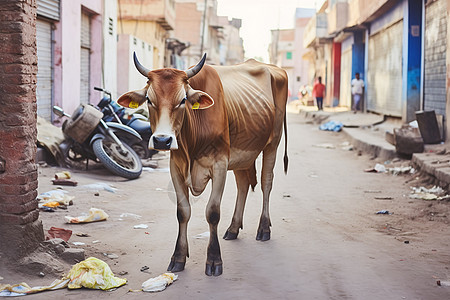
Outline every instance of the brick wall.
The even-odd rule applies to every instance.
[[[18,257],[23,256],[35,249],[44,236],[41,222],[37,219],[39,215],[36,198],[38,181],[37,168],[34,161],[36,152],[36,81],[37,67],[36,44],[36,0],[0,0],[0,91],[1,95],[0,112],[0,252],[11,257]]]
[[[429,3],[426,7],[425,36],[425,48],[424,79],[424,110],[435,110],[437,114],[445,114],[446,104],[446,56],[447,34],[447,19],[446,0],[429,1]]]

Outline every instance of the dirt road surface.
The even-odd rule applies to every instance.
[[[168,159],[161,159],[159,168],[154,172],[145,171],[138,180],[128,181],[111,175],[105,170],[82,172],[72,171],[73,179],[79,182],[78,187],[63,187],[74,197],[74,206],[53,213],[41,212],[45,231],[54,226],[69,229],[74,233],[69,242],[72,247],[84,247],[87,257],[94,256],[107,262],[115,274],[126,271],[127,285],[110,292],[83,289],[51,291],[29,296],[26,299],[140,299],[144,297],[160,299],[414,299],[450,299],[450,287],[438,287],[436,280],[450,280],[449,202],[445,201],[427,201],[409,198],[410,186],[420,185],[416,175],[400,175],[363,172],[380,161],[341,148],[346,140],[344,134],[319,131],[316,125],[306,124],[300,115],[289,115],[288,134],[289,171],[287,175],[283,174],[282,160],[284,141],[280,145],[271,200],[272,239],[262,243],[255,240],[262,203],[260,185],[248,196],[244,219],[244,227],[236,241],[220,240],[224,267],[223,276],[207,277],[204,273],[208,238],[195,238],[209,230],[204,214],[209,191],[192,200],[192,215],[188,228],[190,254],[183,272],[178,273],[179,278],[163,292],[150,294],[130,291],[140,289],[143,282],[166,271],[177,238],[176,202],[167,167]],[[236,191],[233,173],[230,171],[223,199],[219,231],[222,236],[230,223],[235,201]],[[108,221],[86,224],[65,224],[64,215],[77,216],[88,211],[90,207],[103,208],[109,215]],[[13,274],[0,276],[6,277],[0,283],[16,283],[24,281],[31,285],[44,285],[61,276],[49,274],[44,277]],[[47,167],[39,170],[39,194],[53,189],[50,181],[59,168]],[[99,182],[108,183],[119,189],[114,193],[103,190],[97,192],[82,186]],[[148,229],[133,229],[136,224],[147,224]],[[388,210],[391,215],[376,215],[379,210]],[[140,218],[120,216],[125,213],[137,214]],[[104,253],[118,255],[116,259],[107,258]],[[87,233],[90,237],[78,237],[75,233]],[[74,246],[72,242],[85,242],[84,246]],[[409,161],[399,161],[397,165],[408,165]],[[150,267],[146,272],[139,271],[144,266]],[[325,144],[334,145],[334,149],[327,148]],[[258,159],[258,174],[261,167]]]

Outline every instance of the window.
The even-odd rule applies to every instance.
[[[292,60],[292,52],[286,52],[286,59],[290,60],[291,58]]]

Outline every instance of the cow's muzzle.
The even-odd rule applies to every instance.
[[[152,137],[153,141],[153,146],[155,150],[170,150],[171,148],[172,143],[173,139],[171,136],[167,135],[157,135],[159,136],[154,136]]]

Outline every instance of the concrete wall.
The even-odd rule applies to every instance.
[[[132,36],[124,34],[118,36],[118,43],[117,66],[118,71],[117,80],[117,87],[118,95],[120,95],[131,90],[141,89],[145,87],[147,80],[141,73],[139,73],[135,67],[133,59],[133,52],[135,52],[141,64],[150,70],[154,68],[153,61],[153,47],[144,41]]]
[[[117,51],[117,15],[118,9],[116,1],[102,0],[104,1],[103,22],[103,37],[102,74],[102,81],[101,86],[112,92],[112,98],[117,99]]]
[[[295,33],[294,46],[294,54],[293,52],[294,60],[294,73],[292,93],[293,98],[296,98],[300,88],[304,86],[309,84],[308,75],[309,65],[309,61],[302,58],[307,51],[303,45],[303,39],[305,28],[310,18],[298,18],[296,21]]]
[[[102,0],[62,0],[60,4],[60,22],[55,23],[55,95],[55,104],[61,106],[71,114],[80,103],[80,41],[81,19],[81,11],[83,9],[91,14],[91,33],[90,80],[90,102],[96,104],[100,99],[97,93],[93,93],[93,86],[101,86],[102,66],[102,21],[101,17],[102,7]]]

